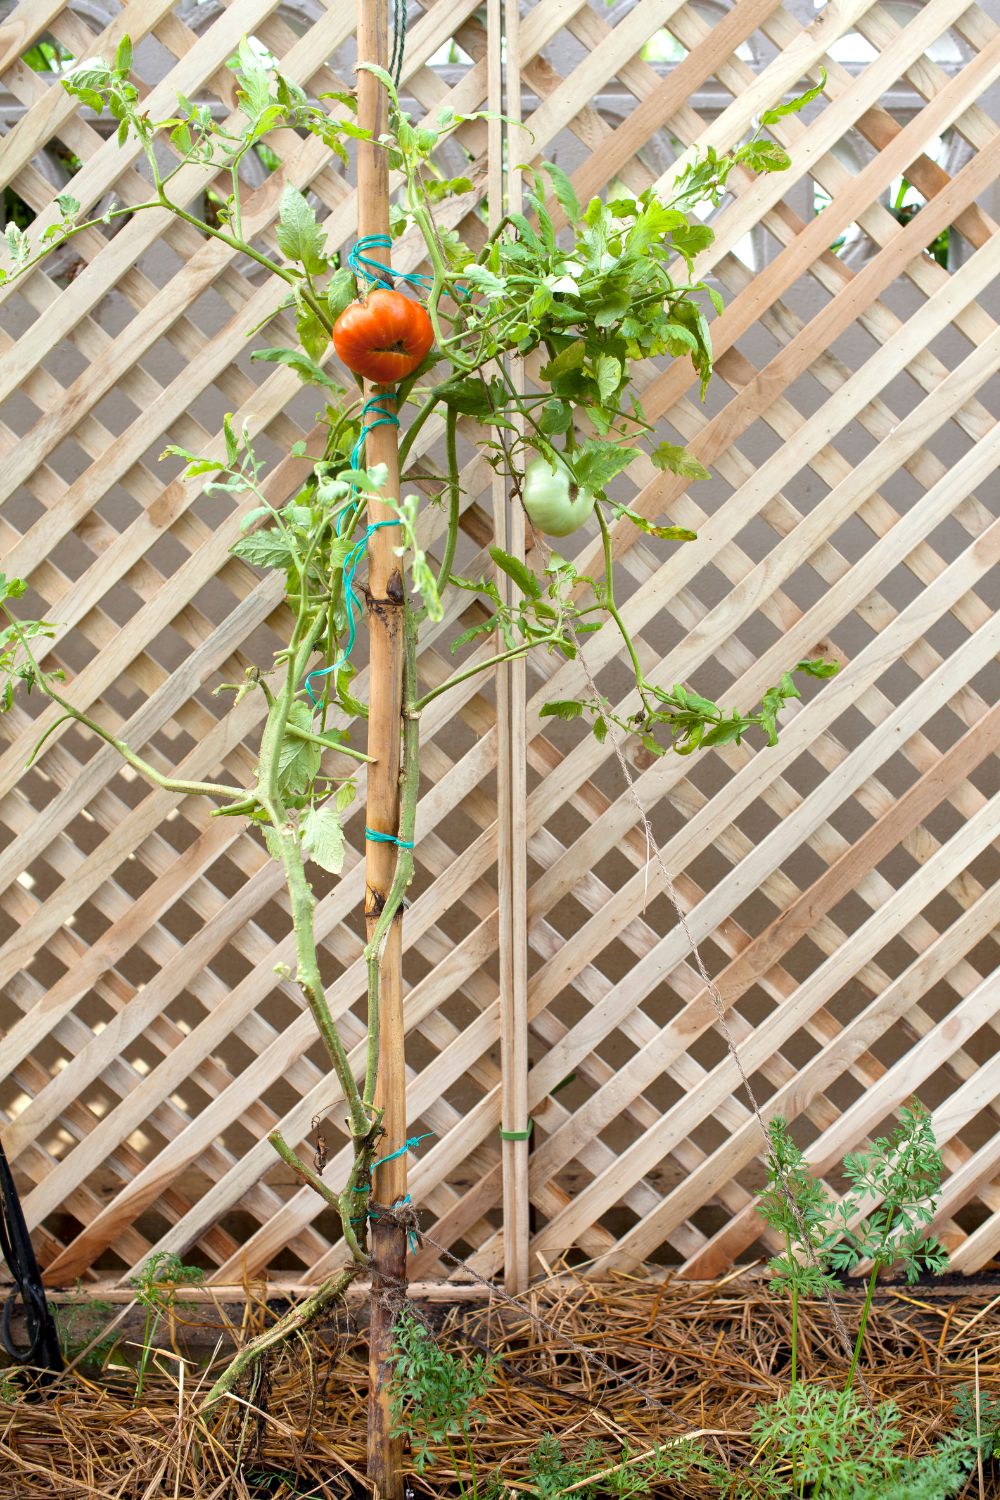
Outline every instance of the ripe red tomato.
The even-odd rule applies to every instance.
[[[340,315],[334,324],[332,336],[337,355],[350,370],[378,384],[387,385],[394,384],[414,371],[422,362],[431,348],[434,336],[430,318],[423,306],[395,290],[379,288],[370,292],[364,301],[352,303]]]

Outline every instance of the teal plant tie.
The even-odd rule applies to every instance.
[[[515,1142],[526,1141],[530,1138],[533,1130],[534,1123],[533,1119],[529,1117],[526,1129],[518,1131],[516,1130],[505,1130],[501,1127],[498,1132],[502,1140]]]
[[[392,844],[401,849],[413,850],[415,846],[413,841],[403,840],[394,835],[371,829],[366,826],[365,835],[366,840],[371,842]]]
[[[432,1137],[435,1132],[426,1132],[414,1137],[408,1138],[400,1148],[371,1163],[371,1171],[403,1155],[408,1151],[415,1151],[422,1140]],[[403,1198],[397,1200],[391,1205],[394,1210],[411,1204],[411,1197],[408,1192]],[[416,1234],[411,1230],[408,1235],[411,1252],[416,1253],[418,1243]],[[372,1190],[367,1186],[354,1185],[353,1191],[359,1193],[368,1193]],[[374,1221],[381,1217],[377,1212],[369,1209],[367,1215],[369,1220]],[[350,1222],[362,1222],[364,1215],[352,1216]]]
[[[434,1132],[427,1132],[418,1136],[407,1139],[401,1148],[372,1163],[372,1171],[401,1156],[410,1150],[415,1150],[421,1141],[434,1135]]]
[[[432,278],[422,273],[396,270],[371,256],[366,252],[376,249],[391,249],[392,240],[389,234],[376,234],[361,237],[348,253],[348,265],[355,275],[377,287],[392,289],[394,280],[401,280],[416,288],[421,289],[432,285]]]
[[[411,1196],[408,1192],[404,1197],[396,1199],[390,1207],[393,1211],[411,1205]],[[419,1247],[418,1238],[414,1230],[410,1229],[407,1235],[409,1246],[411,1253],[416,1253]],[[376,1212],[369,1209],[368,1215],[369,1221],[377,1221],[381,1216]]]
[[[378,248],[391,248],[391,237],[387,234],[376,234],[361,237],[348,253],[348,265],[355,275],[377,286],[392,289],[392,269],[370,257],[366,252]]]
[[[337,661],[329,666],[309,673],[305,680],[306,689],[315,706],[320,700],[312,685],[314,680],[336,673],[346,663],[352,652],[357,637],[357,621],[361,613],[361,605],[354,587],[355,574],[367,549],[368,541],[378,529],[402,524],[394,518],[369,524],[361,537],[352,547],[344,561],[344,577],[345,597],[348,626],[348,637],[345,649]],[[380,403],[396,399],[393,392],[387,391],[367,399],[361,411],[362,427],[351,454],[351,464],[355,469],[361,465],[367,434],[379,426],[399,426],[397,414]],[[349,504],[342,509],[338,524],[338,534],[350,510]]]
[[[314,704],[318,706],[320,700],[312,686],[313,681],[336,672],[346,663],[353,649],[357,634],[357,620],[361,612],[361,605],[354,588],[354,580],[357,568],[366,550],[369,539],[380,528],[400,525],[399,520],[391,519],[370,524],[346,557],[344,571],[345,596],[347,602],[348,638],[345,649],[337,661],[328,667],[316,670],[308,674],[305,680],[305,686]]]
[[[396,401],[396,397],[394,391],[388,390],[380,394],[369,398],[364,404],[361,411],[362,427],[358,438],[352,450],[351,457],[352,467],[359,467],[363,456],[366,439],[370,432],[381,426],[399,426],[398,417],[394,409],[388,410],[380,404],[384,400]],[[375,420],[365,420],[374,415]]]

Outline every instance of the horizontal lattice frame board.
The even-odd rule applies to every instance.
[[[989,104],[1000,75],[1000,30],[984,9],[958,0],[885,8],[868,0],[593,3],[544,0],[506,18],[507,79],[498,99],[499,4],[411,5],[401,89],[412,110],[518,108],[530,129],[523,155],[564,164],[582,200],[613,185],[665,187],[695,145],[733,146],[764,108],[827,72],[823,97],[773,130],[793,159],[785,174],[734,177],[697,270],[727,301],[713,325],[717,376],[704,406],[686,363],[641,370],[646,418],[713,470],[696,486],[635,462],[616,492],[644,516],[695,528],[697,544],[664,546],[621,523],[614,529],[618,592],[650,681],[683,682],[743,708],[799,658],[825,652],[842,670],[791,706],[777,748],[748,745],[655,760],[628,744],[637,787],[722,997],[744,1062],[767,1113],[787,1115],[817,1172],[828,1174],[918,1091],[932,1109],[948,1172],[937,1227],[962,1271],[982,1267],[1000,1247],[1000,980],[996,979],[997,707],[997,308],[1000,230],[988,207],[1000,170],[1000,135]],[[579,663],[544,656],[499,686],[473,678],[426,710],[414,895],[405,922],[410,1120],[433,1134],[412,1164],[411,1191],[432,1236],[492,1276],[513,1253],[511,1223],[546,1264],[565,1254],[605,1270],[657,1259],[709,1276],[767,1246],[752,1204],[763,1175],[760,1138],[609,745],[537,715],[542,704],[585,688]],[[336,1099],[295,986],[274,971],[292,957],[286,899],[260,844],[236,822],[148,788],[75,730],[54,732],[30,773],[25,759],[54,714],[23,701],[2,725],[3,1138],[50,1281],[124,1277],[155,1248],[201,1260],[220,1284],[263,1273],[311,1282],[341,1258],[330,1215],[275,1162],[265,1135],[276,1126],[306,1153],[320,1128],[339,1184],[349,1150]],[[249,347],[293,341],[283,313],[248,341],[283,289],[192,227],[151,212],[83,237],[15,288],[0,291],[4,571],[26,577],[58,633],[45,658],[66,670],[73,698],[165,769],[248,780],[260,703],[224,708],[211,689],[270,659],[285,624],[278,584],[229,556],[241,511],[182,483],[155,459],[166,442],[216,454],[223,410],[245,419],[270,458],[269,498],[293,495],[308,463],[283,455],[313,431],[315,404],[288,369],[249,364]],[[137,155],[22,58],[42,38],[77,58],[109,53],[128,31],[154,115],[182,92],[228,115],[236,104],[227,59],[252,34],[312,93],[352,86],[353,6],[343,3],[90,6],[22,2],[1,25],[0,177],[43,231],[64,185],[85,207],[146,195]],[[250,185],[244,222],[269,245],[283,182],[311,191],[332,247],[347,247],[357,227],[353,180],[315,140],[286,135],[279,169]],[[362,816],[352,808],[347,873],[317,887],[323,965],[334,1009],[360,1057]],[[463,572],[483,572],[493,531],[494,479],[468,422],[462,426]],[[473,237],[490,177],[488,123],[470,120],[457,135],[473,188],[445,217]],[[449,642],[478,618],[464,593],[424,636],[420,672],[434,686],[456,670]],[[610,629],[586,641],[590,671],[623,714],[635,709]],[[535,1119],[531,1144],[498,1140],[504,1083]],[[601,567],[592,533],[567,539],[583,574]],[[412,1274],[432,1278],[452,1269],[424,1248]],[[205,187],[194,172],[176,180],[177,199],[193,202]],[[531,1211],[501,1220],[507,1203],[524,1187]],[[393,258],[412,269],[418,247],[404,240]],[[439,511],[427,508],[428,547],[440,536]],[[441,436],[429,423],[417,446],[431,453]]]

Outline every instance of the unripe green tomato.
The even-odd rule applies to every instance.
[[[592,514],[595,502],[594,494],[578,487],[569,468],[563,464],[539,457],[527,465],[523,493],[524,506],[530,520],[538,530],[549,536],[564,537],[578,529]]]

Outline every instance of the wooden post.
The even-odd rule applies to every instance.
[[[395,554],[399,534],[392,526],[375,531],[369,542],[368,602],[370,645],[368,753],[375,758],[368,775],[367,826],[392,835],[398,832],[404,589],[402,561]],[[406,1232],[385,1218],[372,1224],[372,1275],[368,1471],[375,1495],[385,1500],[402,1500],[401,1439],[392,1438],[389,1381],[395,1317],[406,1273]],[[402,990],[402,909],[385,941],[381,971],[379,1022],[380,1044],[376,1103],[383,1112],[379,1156],[397,1151],[407,1138]],[[388,167],[384,151],[362,141],[358,153],[358,236],[389,233]],[[388,895],[398,854],[393,843],[367,842],[365,921],[369,939]],[[386,0],[358,0],[358,60],[388,67]],[[360,70],[357,83],[359,123],[377,137],[387,128],[387,101],[384,88],[369,72]],[[397,430],[386,424],[369,432],[366,448],[367,464],[387,464],[386,493],[399,497]],[[406,1194],[406,1152],[374,1172],[373,1198],[388,1205]],[[370,502],[369,522],[394,519],[394,512],[382,503]],[[381,394],[382,405],[392,406],[378,387],[369,389],[367,395]],[[377,256],[388,261],[387,249]]]

